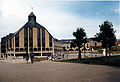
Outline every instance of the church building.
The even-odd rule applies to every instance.
[[[55,47],[54,43],[54,39],[52,35],[50,34],[46,28],[36,22],[36,17],[32,11],[28,17],[28,22],[22,27],[17,31],[15,33],[11,33],[8,35],[2,38],[1,39],[1,53],[14,56],[24,56],[26,54],[26,50],[29,54],[31,50],[32,52],[33,50],[33,53],[37,56],[45,56],[54,54],[54,47]],[[62,50],[62,46],[61,49],[59,50]]]

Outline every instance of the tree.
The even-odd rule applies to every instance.
[[[100,32],[95,35],[95,40],[100,41],[102,43],[102,47],[106,49],[106,57],[107,55],[107,48],[109,48],[109,54],[110,56],[112,46],[115,45],[116,38],[115,34],[115,30],[111,27],[113,27],[113,24],[112,23],[108,21],[104,21],[104,23],[100,25],[99,24],[100,30]]]
[[[73,32],[73,36],[76,38],[73,40],[73,43],[75,43],[79,50],[78,59],[81,59],[81,52],[80,48],[81,48],[83,43],[85,42],[86,38],[86,34],[84,29],[82,28],[77,28],[76,32]]]

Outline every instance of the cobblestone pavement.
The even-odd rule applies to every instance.
[[[9,63],[1,61],[0,62],[0,82],[120,82],[120,68],[118,67],[107,66],[95,65],[78,64],[70,63],[52,62],[48,61],[36,62],[34,64],[18,63]]]

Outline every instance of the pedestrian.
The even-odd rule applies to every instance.
[[[47,59],[48,61],[49,57],[47,54]]]
[[[32,50],[30,54],[31,59],[31,63],[33,63],[34,59],[34,54]]]
[[[27,65],[28,64],[29,56],[27,54],[25,58],[26,60]]]
[[[64,55],[63,53],[63,57],[64,59]]]
[[[28,63],[29,57],[28,52],[26,49],[26,56],[25,57],[27,65]]]

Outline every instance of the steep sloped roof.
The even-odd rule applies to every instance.
[[[31,12],[29,16],[35,16],[33,12]]]
[[[30,28],[35,27],[44,29],[48,30],[46,28],[36,22],[36,17],[32,11],[28,17],[28,22],[18,30],[14,33],[14,37],[21,29],[22,31],[22,28],[28,28],[29,27]],[[49,32],[48,33],[53,37]]]

